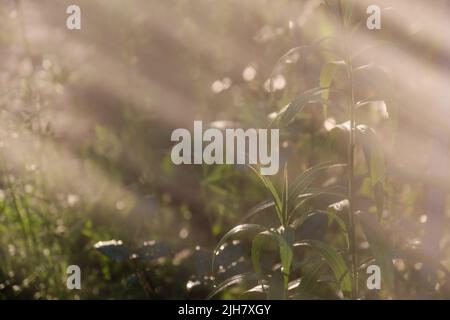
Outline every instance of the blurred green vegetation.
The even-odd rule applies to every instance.
[[[355,153],[353,212],[364,212],[363,222],[355,228],[355,250],[359,258],[359,297],[368,299],[449,298],[450,236],[449,228],[448,121],[444,107],[446,82],[437,82],[447,63],[444,35],[429,36],[429,21],[417,14],[424,7],[437,11],[448,3],[440,0],[433,9],[422,1],[414,1],[417,11],[402,12],[402,2],[383,1],[383,30],[371,32],[365,30],[366,2],[358,2],[352,13],[339,11],[338,1],[327,1],[331,8],[316,0],[208,0],[126,1],[115,0],[77,1],[82,10],[82,29],[76,32],[65,29],[65,9],[72,1],[39,0],[8,0],[0,2],[0,299],[204,299],[217,288],[217,284],[233,276],[253,272],[251,234],[240,234],[223,243],[215,259],[216,270],[212,268],[213,253],[222,236],[242,222],[250,210],[271,196],[257,176],[245,166],[173,166],[170,157],[170,134],[176,128],[191,128],[194,119],[217,125],[237,125],[244,128],[265,128],[275,124],[272,116],[308,89],[331,86],[327,100],[308,104],[282,127],[280,164],[288,163],[289,181],[322,162],[347,163],[347,96],[339,93],[352,91],[364,107],[357,108],[354,123],[367,125]],[[293,231],[295,239],[325,242],[334,250],[350,273],[352,259],[338,221],[349,226],[347,206],[332,194],[309,199],[301,209],[331,212],[338,218],[332,221],[318,214]],[[306,242],[295,248],[291,280],[318,282],[309,292],[298,291],[290,298],[347,298],[351,296],[332,277],[347,276],[324,265],[322,260],[303,246],[319,243]],[[345,71],[333,73],[333,79],[325,80],[326,66],[344,52],[339,18],[345,16],[352,31],[350,50],[354,69],[363,66],[350,84]],[[394,286],[371,291],[365,287],[366,265],[374,257],[378,263],[380,256],[392,269]],[[259,283],[248,277],[218,293],[217,299],[262,297],[248,290]],[[314,187],[347,186],[348,171],[342,168],[323,172],[310,184]],[[280,276],[278,249],[268,244],[261,256],[262,268],[274,282]],[[75,264],[82,269],[82,290],[66,289],[66,267]],[[278,229],[277,216],[271,208],[245,221]],[[284,178],[281,172],[271,180],[282,195]],[[326,37],[338,39],[334,45],[318,44],[315,40]],[[379,152],[383,154],[375,165],[368,160]],[[395,15],[401,15],[404,26],[396,25]],[[289,297],[271,292],[270,298]],[[308,46],[305,52],[297,46]]]

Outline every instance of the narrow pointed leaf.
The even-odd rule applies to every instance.
[[[330,90],[327,88],[322,88],[318,87],[320,88],[315,88],[308,90],[304,92],[298,97],[291,102],[286,106],[278,113],[277,117],[280,127],[285,127],[291,123],[294,119],[297,114],[301,112],[306,105],[310,103],[316,103],[318,98],[320,98],[323,93]]]
[[[269,231],[265,231],[260,233],[256,235],[252,242],[252,247],[251,254],[252,262],[254,269],[256,273],[260,273],[261,271],[260,259],[261,257],[261,252],[263,248],[267,247],[269,243],[273,241],[277,242],[278,241],[276,236],[273,232]]]
[[[386,179],[385,161],[383,148],[376,135],[374,130],[363,125],[359,125],[357,128],[369,170],[369,173],[373,190],[378,213],[381,218],[384,204],[385,177]]]
[[[389,289],[393,290],[395,273],[392,261],[393,257],[392,249],[387,239],[388,239],[383,229],[377,220],[375,216],[359,211],[357,214],[358,220],[362,226],[366,237],[369,243],[372,254],[381,270],[382,278]]]
[[[212,298],[229,287],[247,281],[256,281],[260,279],[260,275],[253,273],[246,273],[242,274],[239,274],[229,278],[224,281],[217,286],[207,297],[208,300]]]
[[[336,250],[330,246],[320,241],[316,240],[305,240],[295,244],[294,246],[305,246],[310,247],[317,251],[325,260],[330,267],[334,274],[335,278],[340,284],[341,290],[347,292],[351,291],[351,280],[349,272],[344,260],[340,254]]]
[[[266,200],[264,201],[263,201],[258,204],[251,209],[249,211],[242,220],[244,220],[244,221],[249,219],[268,208],[273,207],[275,204],[273,200]]]
[[[263,183],[266,188],[270,193],[273,199],[277,213],[279,220],[281,224],[283,223],[282,210],[282,202],[278,193],[276,189],[271,180],[267,177],[261,174],[257,169],[252,166],[249,166],[253,172],[257,173],[256,174]]]
[[[244,232],[254,232],[258,233],[262,232],[267,231],[267,228],[261,225],[255,224],[242,224],[235,227],[226,233],[219,242],[213,252],[212,267],[214,271],[214,268],[215,256],[219,254],[221,246],[232,237],[239,233]]]

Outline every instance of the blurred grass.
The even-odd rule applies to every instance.
[[[173,166],[170,159],[170,133],[174,128],[191,126],[193,120],[238,122],[243,127],[267,127],[270,113],[278,111],[300,93],[318,85],[322,66],[328,59],[327,55],[292,56],[274,70],[275,62],[290,49],[336,33],[333,19],[314,0],[189,1],[185,0],[153,1],[78,1],[82,11],[82,31],[70,31],[65,28],[65,9],[71,1],[8,1],[0,3],[0,299],[142,298],[205,298],[212,289],[210,264],[212,251],[222,235],[239,222],[248,210],[267,197],[264,189],[245,168],[226,166]],[[368,122],[377,129],[388,155],[389,183],[384,221],[395,243],[422,241],[431,211],[425,200],[431,181],[448,189],[448,177],[443,173],[439,179],[419,174],[429,169],[430,130],[437,125],[448,135],[440,88],[434,101],[416,87],[428,86],[404,71],[417,65],[396,66],[399,58],[394,55],[384,66],[397,76],[396,98],[400,107],[396,143],[386,121],[374,110],[358,113],[358,122]],[[294,176],[323,160],[342,160],[345,152],[338,143],[330,144],[322,109],[310,107],[282,133],[281,163],[289,160],[290,174]],[[413,30],[415,18],[412,14],[401,35],[389,19],[383,31],[368,35],[364,40],[393,40],[417,60],[419,73],[423,64],[439,69],[446,61],[437,61],[442,49],[437,43],[418,48],[410,46],[425,36]],[[448,279],[438,274],[439,289],[430,288],[413,263],[396,261],[399,282],[394,296],[398,298],[436,297],[448,299]],[[143,242],[155,240],[171,248],[165,257],[116,261],[93,249],[98,241],[121,239],[131,255],[148,249]],[[249,241],[242,241],[231,246],[222,263],[230,265],[223,277],[251,269]],[[356,167],[357,209],[376,212],[365,166]],[[448,267],[450,262],[448,200],[446,196],[437,259]],[[66,287],[66,266],[78,264],[82,271],[82,290],[69,291]],[[377,74],[369,79],[357,79],[356,90],[360,96],[370,95],[383,80]],[[274,71],[284,79],[276,92],[267,91],[267,80]],[[341,109],[330,110],[328,116],[338,124],[347,120]],[[385,51],[370,51],[361,62],[380,61]],[[386,293],[366,292],[368,298],[388,298]],[[239,297],[239,288],[225,293],[223,297]],[[364,6],[355,11],[355,18],[364,18]],[[330,175],[328,179],[343,183],[342,176]],[[338,78],[335,85],[345,90],[345,82]],[[364,237],[360,237],[361,251],[367,250]],[[264,223],[274,223],[269,216],[263,216]],[[440,114],[422,110],[424,105]],[[214,82],[223,89],[214,91]],[[325,206],[326,200],[313,205]],[[229,88],[220,85],[230,82]]]

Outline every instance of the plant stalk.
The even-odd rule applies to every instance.
[[[356,229],[354,219],[354,175],[355,153],[355,135],[356,131],[355,110],[354,92],[353,73],[351,61],[349,61],[349,75],[351,90],[349,107],[350,121],[350,127],[348,151],[349,170],[348,171],[348,187],[349,209],[350,238],[351,245],[352,267],[352,276],[353,280],[352,293],[352,299],[358,299],[358,264],[356,236]]]
[[[350,246],[351,262],[352,284],[352,299],[358,299],[358,262],[356,236],[356,228],[354,218],[354,178],[355,156],[356,125],[355,114],[355,104],[354,83],[352,59],[351,50],[351,46],[349,42],[348,26],[342,4],[342,0],[339,0],[339,13],[341,17],[343,42],[344,43],[345,59],[347,74],[349,82],[348,113],[350,120],[350,126],[348,144],[347,148],[348,152],[347,158],[348,164],[348,174],[347,181],[348,185],[349,217]]]

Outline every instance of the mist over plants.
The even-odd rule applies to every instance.
[[[81,28],[68,29],[66,9],[75,2],[63,0],[2,0],[0,10],[0,299],[450,299],[450,212],[448,192],[450,188],[449,75],[449,1],[399,0],[228,0],[179,0],[161,1],[79,0]],[[241,141],[258,141],[257,148],[247,147],[245,161],[226,161],[230,131],[249,134]],[[193,156],[182,154],[174,161],[174,146],[184,133]],[[68,275],[81,271],[80,287],[70,288]],[[195,152],[204,152],[215,143],[214,161]],[[264,171],[263,154],[277,170]],[[197,144],[194,131],[201,120],[203,128]],[[381,27],[367,19],[379,12]]]

